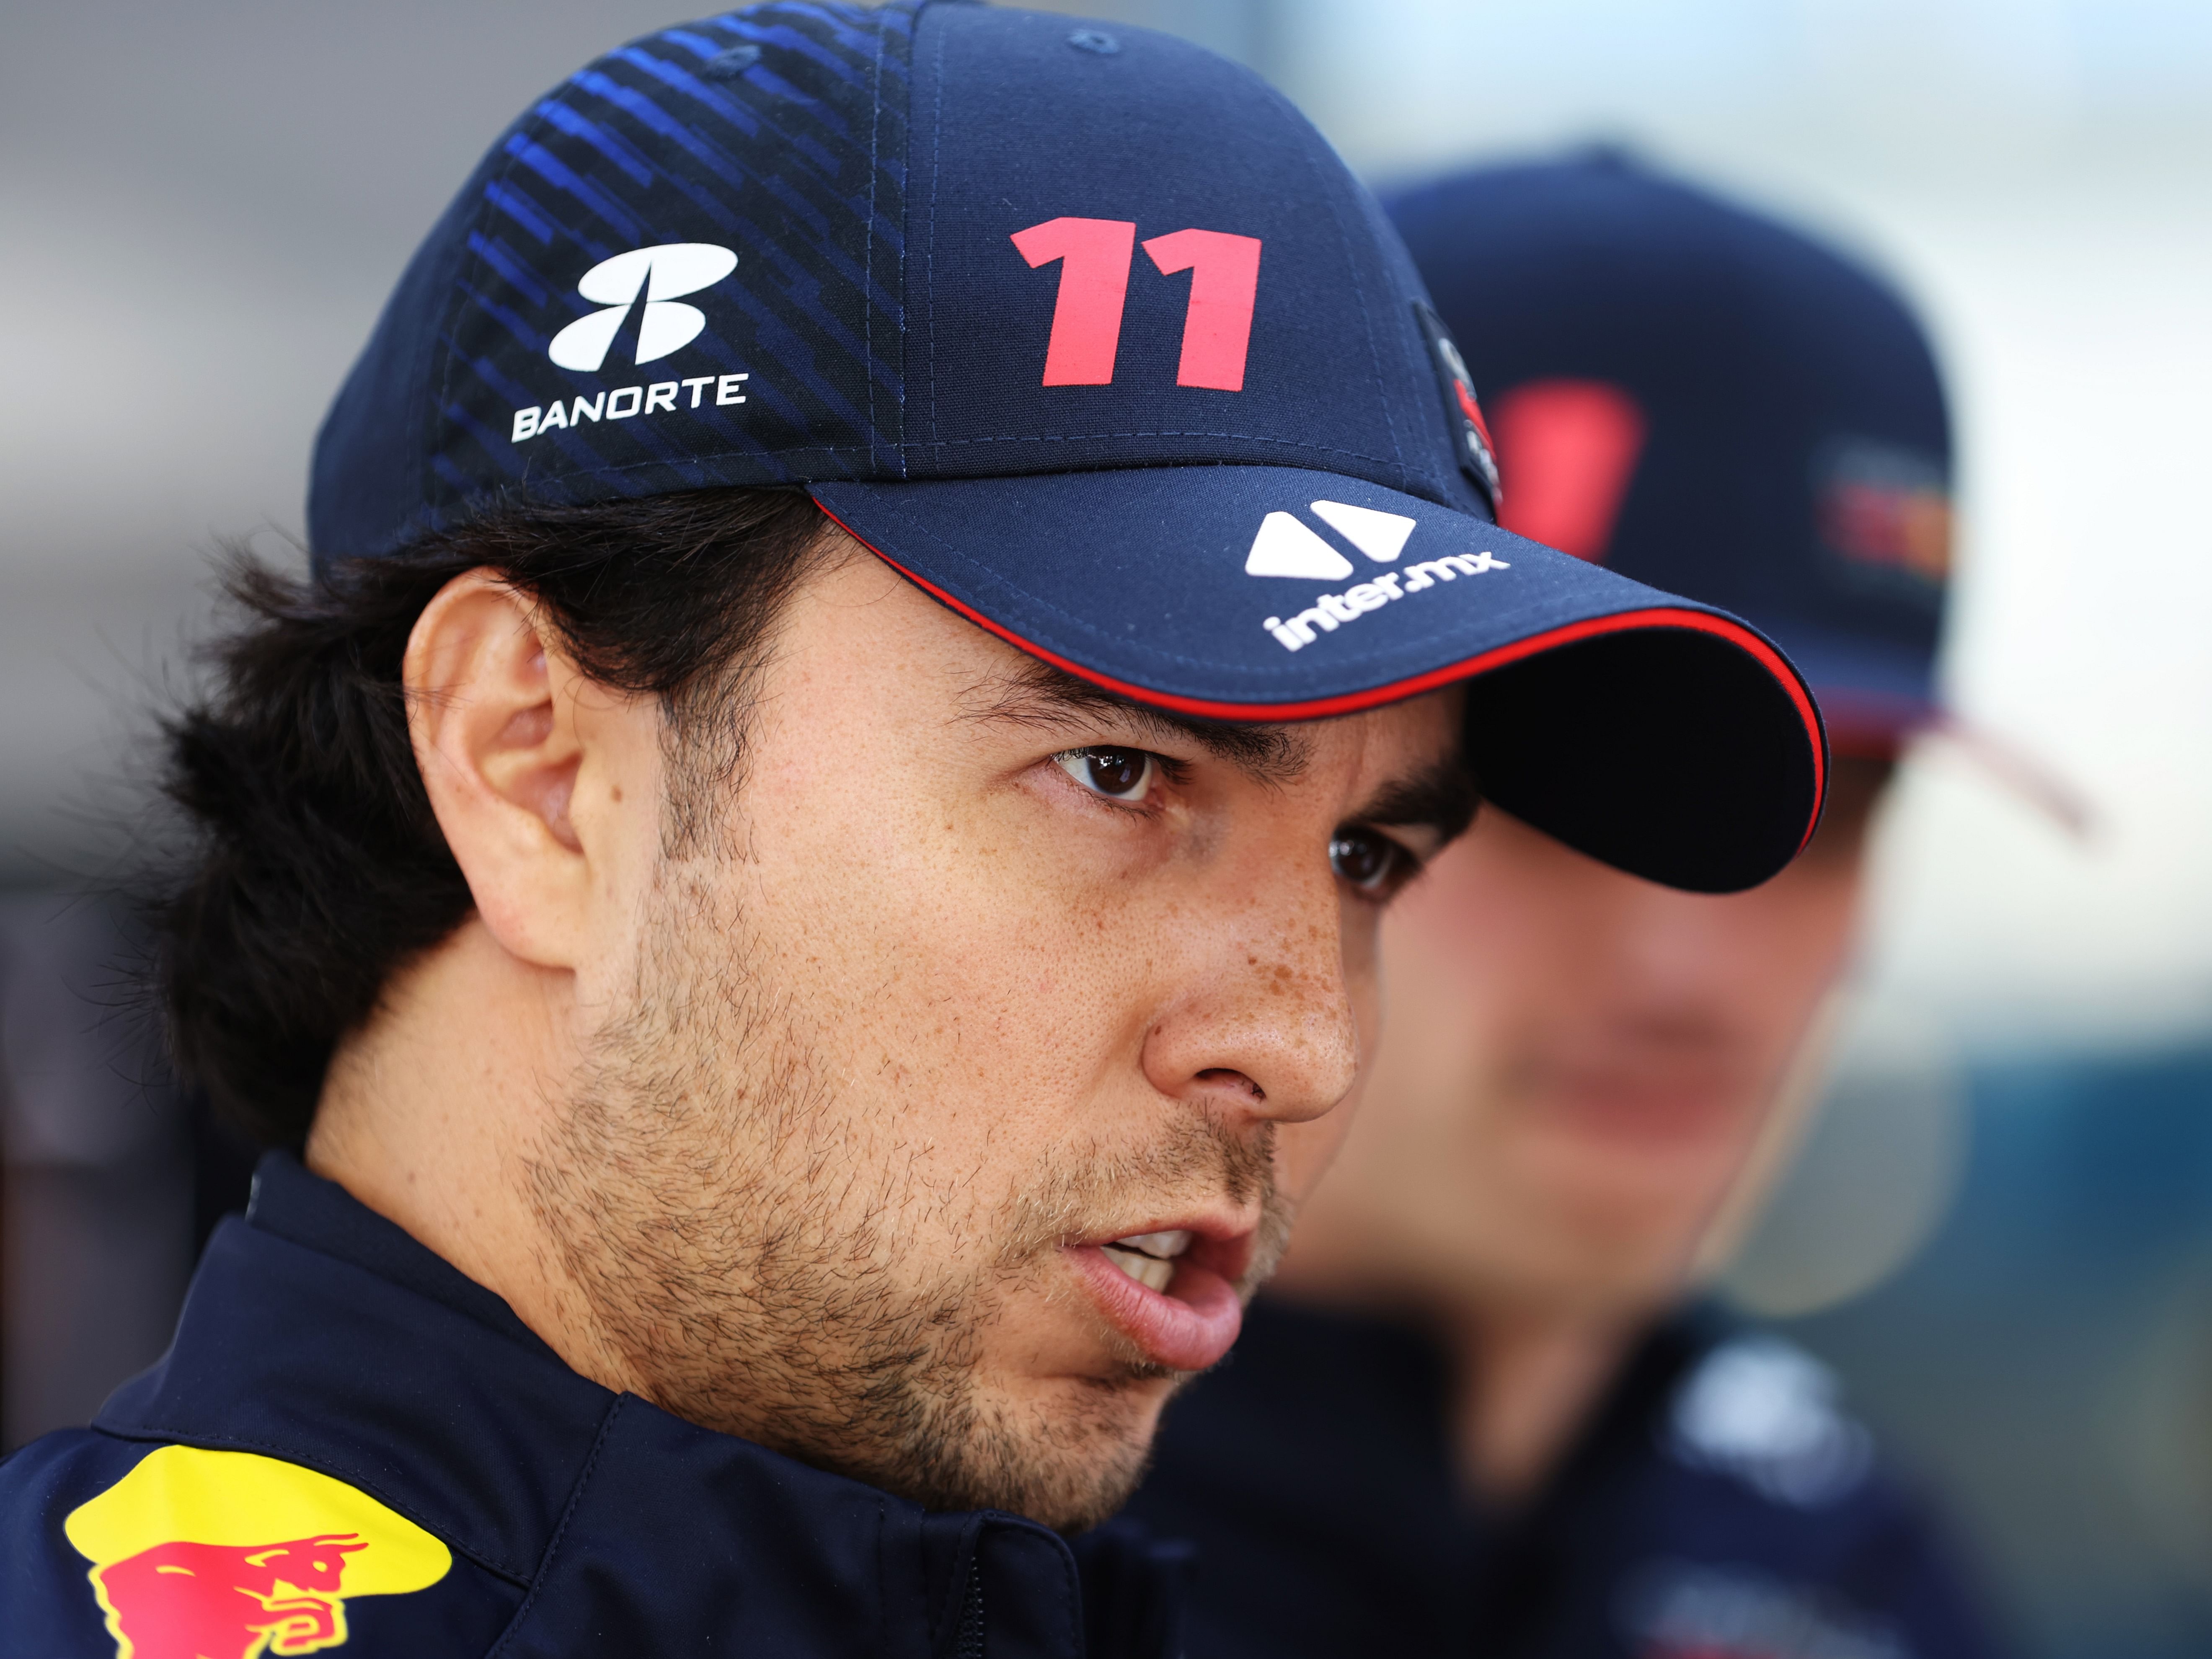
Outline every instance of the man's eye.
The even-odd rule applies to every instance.
[[[1095,747],[1066,751],[1054,757],[1057,764],[1079,783],[1093,793],[1119,802],[1135,804],[1146,799],[1160,775],[1158,757],[1146,751]]]
[[[1329,857],[1335,873],[1361,892],[1376,896],[1388,896],[1414,874],[1414,857],[1391,837],[1372,830],[1349,827],[1339,830],[1329,844]]]

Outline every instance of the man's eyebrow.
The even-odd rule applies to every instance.
[[[1434,828],[1447,844],[1465,831],[1474,820],[1480,799],[1478,783],[1464,762],[1455,757],[1433,763],[1421,772],[1386,783],[1365,806],[1352,815],[1357,821],[1388,826],[1422,826]]]
[[[1310,762],[1312,745],[1305,735],[1286,726],[1261,722],[1217,721],[1200,719],[1152,707],[1097,685],[1040,659],[1028,659],[1013,672],[975,686],[969,718],[1048,728],[1065,725],[1073,716],[1108,714],[1139,730],[1194,742],[1264,785],[1279,786],[1295,781]]]

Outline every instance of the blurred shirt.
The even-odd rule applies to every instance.
[[[1490,1659],[1981,1659],[1997,1651],[1938,1525],[1905,1486],[1880,1466],[1866,1428],[1836,1408],[1832,1377],[1816,1360],[1775,1338],[1741,1331],[1712,1310],[1695,1309],[1656,1329],[1638,1352],[1547,1486],[1514,1514],[1487,1513],[1464,1493],[1447,1434],[1450,1379],[1443,1351],[1413,1328],[1261,1299],[1231,1359],[1169,1409],[1152,1474],[1130,1511],[1159,1533],[1193,1540],[1199,1548],[1187,1630],[1188,1659],[1367,1654],[1480,1655]]]

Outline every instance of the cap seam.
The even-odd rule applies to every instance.
[[[454,305],[453,293],[471,294],[483,287],[483,276],[487,262],[481,246],[471,246],[471,239],[464,234],[465,264],[446,300],[448,327],[441,340],[443,359],[432,418],[442,426],[452,422],[453,378],[457,356],[451,337]],[[467,229],[480,229],[486,191],[493,184],[507,186],[520,161],[512,141],[538,117],[546,98],[574,81],[573,73],[532,100],[529,110],[510,125],[498,139],[502,162],[495,173],[476,181],[476,200],[471,204],[466,222]],[[443,429],[431,434],[432,441],[422,445],[422,500],[432,504],[433,513],[442,514],[446,505],[432,492],[438,483],[434,462],[447,452]],[[532,457],[525,460],[524,471],[526,478]],[[464,493],[456,491],[457,501],[466,500]]]
[[[902,451],[1004,442],[1056,443],[1167,437],[1220,439],[1292,447],[1304,453],[1340,456],[1388,466],[1398,465],[1390,459],[1353,450],[1322,447],[1243,433],[1165,429],[1128,432],[1061,434],[1014,434],[939,441],[933,443],[917,441],[890,447]],[[678,459],[654,458],[641,461],[595,467],[586,478],[611,476],[655,466],[677,466],[734,458],[766,459],[807,454],[872,453],[884,446],[862,443],[849,445],[817,445],[747,450],[726,449],[691,453]],[[1190,462],[1156,459],[1078,469],[1103,471],[1179,469],[1185,465],[1238,465],[1209,459]],[[1023,476],[1018,474],[998,479],[942,479],[931,482],[1014,482]],[[1398,486],[1358,478],[1374,487],[1395,489]],[[1464,512],[1449,502],[1433,502],[1453,512]],[[1433,498],[1402,489],[1401,492],[1433,501]],[[805,480],[835,484],[841,480]],[[710,482],[697,487],[714,487]]]
[[[1400,460],[1359,451],[1246,433],[1188,429],[1153,429],[1121,432],[1033,434],[1010,434],[912,443],[904,447],[915,448],[941,447],[998,443],[1064,443],[1153,438],[1200,438],[1253,442],[1318,454],[1338,455],[1405,471]],[[1173,461],[1149,460],[1096,470],[1133,470],[1182,465]],[[1210,459],[1194,465],[1235,465]]]
[[[941,156],[944,125],[944,60],[947,29],[941,25],[934,30],[933,81],[933,99],[930,193],[927,214],[927,250],[925,279],[927,289],[927,336],[926,346],[930,395],[929,427],[933,443],[941,429],[939,416],[939,380],[935,354],[936,330],[934,265],[936,219],[942,172]],[[921,24],[921,12],[917,11],[917,34]]]
[[[1344,258],[1355,301],[1360,312],[1368,346],[1374,389],[1393,447],[1395,465],[1406,469],[1404,447],[1397,431],[1388,386],[1384,382],[1375,323],[1354,253],[1354,240],[1342,218],[1342,204],[1329,188],[1330,180],[1322,173],[1314,145],[1306,144],[1304,158],[1318,194],[1329,202],[1331,216],[1339,236],[1340,256]],[[1277,88],[1268,86],[1279,111],[1299,125],[1308,124]],[[1347,171],[1343,182],[1351,182]]]
[[[878,415],[878,391],[873,343],[874,294],[878,288],[875,261],[878,241],[878,215],[880,174],[880,137],[882,114],[882,73],[884,30],[879,19],[875,27],[875,57],[872,64],[871,131],[868,155],[869,187],[866,240],[861,299],[864,356],[863,371],[867,390],[868,435],[872,447],[880,442],[884,429]]]

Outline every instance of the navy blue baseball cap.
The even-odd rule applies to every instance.
[[[319,561],[379,556],[503,504],[585,503],[720,486],[800,486],[845,531],[941,602],[1030,654],[1143,702],[1207,719],[1309,720],[1468,682],[1468,756],[1488,798],[1599,859],[1683,888],[1731,891],[1765,879],[1796,854],[1819,815],[1826,755],[1818,713],[1796,670],[1755,629],[1499,529],[1489,441],[1460,355],[1379,207],[1300,115],[1252,74],[1171,36],[977,5],[898,0],[884,6],[774,3],[664,30],[600,58],[550,92],[505,132],[412,260],[318,439],[308,516]]]
[[[1482,392],[1506,486],[1503,521],[1515,530],[1641,580],[1729,609],[1778,641],[1809,679],[1838,750],[1881,755],[1938,716],[1934,677],[1950,568],[1952,445],[1943,391],[1926,337],[1898,295],[1864,270],[1793,230],[1642,167],[1619,151],[1595,151],[1569,160],[1475,170],[1413,189],[1386,203]]]

